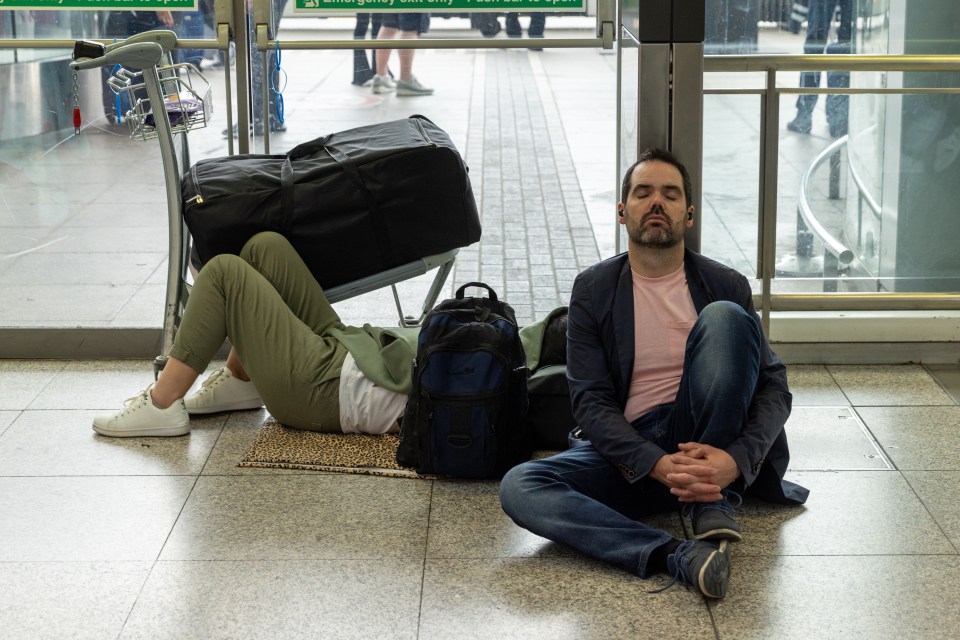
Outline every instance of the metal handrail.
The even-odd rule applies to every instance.
[[[814,173],[824,161],[846,144],[849,136],[845,135],[830,144],[816,156],[807,168],[801,178],[798,210],[807,228],[820,238],[824,245],[838,260],[842,264],[848,264],[852,262],[854,257],[854,252],[833,235],[821,224],[811,208],[808,200],[807,193]]]
[[[763,72],[771,70],[780,71],[876,71],[880,72],[915,71],[960,71],[960,55],[891,55],[833,54],[789,55],[780,54],[776,55],[717,55],[704,57],[704,72]]]
[[[857,171],[855,166],[852,162],[848,164],[848,170],[853,181],[858,191],[859,196],[866,202],[868,207],[876,220],[881,219],[882,208],[867,188],[864,182]]]

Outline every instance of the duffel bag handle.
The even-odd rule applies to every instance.
[[[299,144],[289,151],[287,155],[290,160],[294,160],[317,153],[326,149],[331,135],[322,136],[313,140]],[[425,116],[418,114],[413,114],[408,118],[413,119],[418,119],[433,123],[430,119]]]
[[[310,155],[312,155],[320,151],[325,150],[330,136],[323,136],[298,145],[292,149],[287,153],[287,157],[291,160],[295,160]]]
[[[493,289],[487,284],[479,282],[469,282],[457,289],[455,296],[456,299],[463,299],[465,290],[470,287],[476,287],[485,289],[489,294],[487,297],[493,301],[497,301],[498,299],[497,295]]]
[[[306,151],[305,156],[320,150],[325,151],[364,196],[375,223],[373,234],[380,255],[385,257],[391,264],[399,264],[392,245],[386,237],[386,222],[375,197],[364,181],[354,160],[341,150],[327,143],[328,137],[323,137],[300,145],[289,152],[281,168],[281,204],[284,223],[283,230],[287,230],[295,207],[294,196],[294,187],[295,181],[293,161],[297,159],[298,150]]]

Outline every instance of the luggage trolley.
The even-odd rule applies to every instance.
[[[188,298],[189,235],[182,217],[181,176],[173,135],[181,132],[186,150],[186,131],[207,126],[212,112],[210,84],[192,64],[172,64],[170,53],[177,45],[176,33],[166,30],[154,30],[131,36],[122,42],[106,45],[89,41],[77,41],[70,66],[73,71],[120,65],[108,82],[117,94],[127,94],[131,107],[125,116],[133,139],[144,141],[157,138],[160,145],[168,209],[169,255],[161,351],[154,361],[155,376],[165,365]],[[412,262],[325,289],[326,298],[333,303],[387,286],[391,287],[401,326],[417,326],[434,306],[451,271],[459,248],[454,248],[445,252],[420,258]],[[424,274],[433,269],[438,269],[418,316],[404,315],[396,283]],[[163,104],[166,117],[157,118],[153,105]]]

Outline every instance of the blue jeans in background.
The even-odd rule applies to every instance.
[[[651,552],[673,539],[671,535],[641,522],[642,517],[678,508],[678,502],[665,486],[647,476],[631,483],[592,446],[573,448],[550,458],[527,462],[510,470],[499,485],[503,510],[520,526],[540,536],[559,542],[645,578]],[[687,339],[684,369],[675,403],[657,406],[631,423],[634,429],[669,453],[676,452],[678,443],[696,441],[724,449],[737,438],[746,422],[747,414],[758,376],[762,335],[758,320],[734,303],[722,301],[705,306]]]

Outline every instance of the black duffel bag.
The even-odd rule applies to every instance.
[[[183,215],[194,241],[194,265],[198,267],[220,253],[238,254],[247,240],[260,231],[277,231],[289,240],[323,288],[336,286],[429,256],[472,244],[481,238],[481,226],[466,166],[447,133],[423,116],[413,117],[334,133],[300,145],[285,155],[241,155],[200,160],[186,173],[182,182]]]

